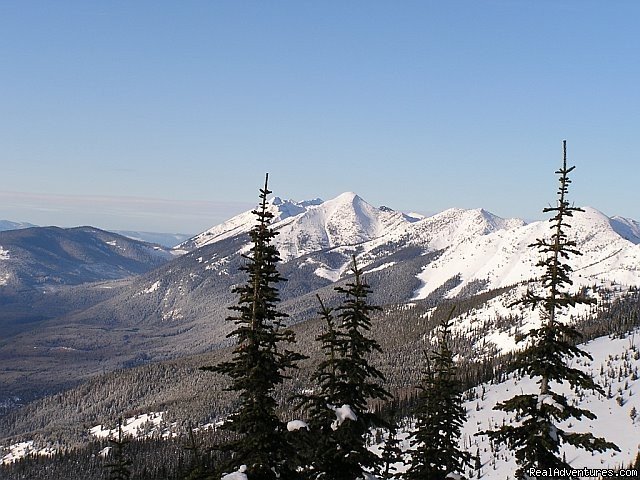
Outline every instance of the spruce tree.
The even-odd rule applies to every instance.
[[[381,463],[380,458],[367,448],[366,439],[372,427],[386,425],[379,414],[369,409],[367,404],[372,400],[386,400],[392,397],[383,386],[384,376],[369,360],[372,353],[383,351],[376,340],[368,336],[371,326],[371,315],[382,308],[369,304],[368,297],[373,291],[362,279],[362,272],[358,267],[354,255],[352,261],[353,280],[344,287],[337,287],[336,291],[344,295],[342,304],[336,308],[341,335],[337,339],[337,343],[339,355],[335,362],[337,382],[334,400],[336,406],[348,406],[356,416],[356,420],[345,421],[335,429],[335,435],[339,448],[342,472],[340,478],[351,480],[355,478],[363,478],[365,471],[379,471]]]
[[[207,472],[201,450],[201,444],[196,439],[193,427],[191,423],[189,423],[188,430],[188,444],[184,447],[187,451],[191,452],[192,458],[191,466],[190,466],[188,474],[184,480],[207,480],[212,477]]]
[[[122,418],[120,418],[118,422],[118,436],[117,440],[113,439],[109,439],[109,443],[112,444],[113,456],[113,462],[106,465],[108,472],[108,480],[129,480],[131,477],[131,470],[132,462],[124,455],[124,447],[129,441],[124,437],[122,429]]]
[[[272,241],[278,233],[269,227],[273,214],[267,209],[268,179],[267,175],[264,188],[260,190],[260,206],[252,212],[256,215],[256,223],[250,232],[252,247],[248,254],[243,255],[247,263],[239,268],[248,274],[248,282],[233,289],[239,295],[238,304],[229,308],[238,313],[227,318],[237,326],[228,336],[236,338],[237,343],[231,360],[214,366],[201,367],[202,369],[227,375],[232,380],[228,390],[239,392],[240,405],[236,413],[230,416],[222,427],[236,434],[235,439],[223,447],[233,453],[227,471],[235,471],[244,464],[247,468],[246,473],[250,480],[285,480],[299,477],[289,461],[295,451],[286,438],[286,426],[276,415],[277,402],[274,398],[274,389],[285,380],[287,370],[293,368],[303,356],[287,349],[283,345],[295,342],[294,333],[282,325],[286,314],[278,311],[276,307],[280,299],[277,287],[278,282],[284,281],[276,268],[281,256]]]
[[[336,449],[336,443],[331,426],[336,417],[332,406],[336,394],[338,380],[336,372],[337,346],[337,340],[341,333],[337,330],[332,308],[326,307],[319,295],[316,295],[320,306],[319,314],[325,324],[324,331],[316,339],[320,344],[325,357],[318,365],[311,378],[312,384],[316,386],[314,393],[301,395],[296,398],[298,402],[297,408],[303,411],[307,418],[309,427],[307,431],[300,431],[295,434],[301,447],[300,452],[300,462],[307,478],[320,479],[332,478],[338,473],[333,471],[336,467],[335,460],[337,454]]]
[[[397,411],[393,406],[389,414],[387,436],[382,449],[381,454],[382,461],[381,476],[382,480],[391,480],[398,478],[395,470],[392,466],[393,464],[403,462],[404,458],[401,446],[401,442],[398,437],[397,416]]]
[[[485,433],[495,442],[507,444],[514,452],[518,466],[516,478],[530,478],[529,468],[551,469],[571,468],[560,454],[560,448],[564,443],[591,452],[618,448],[612,443],[588,433],[573,433],[563,426],[585,418],[594,419],[595,415],[587,409],[576,406],[563,394],[555,390],[556,385],[565,382],[574,390],[586,390],[604,394],[602,387],[596,384],[591,376],[569,365],[569,361],[579,357],[592,358],[588,353],[576,346],[581,334],[576,328],[561,321],[558,315],[574,305],[595,303],[595,299],[589,298],[582,293],[570,293],[569,288],[572,284],[570,277],[572,269],[565,261],[572,255],[581,255],[575,242],[569,239],[565,229],[569,228],[568,219],[583,209],[568,204],[567,195],[570,182],[569,175],[575,167],[567,168],[566,143],[563,141],[563,165],[557,172],[560,184],[556,206],[545,208],[542,212],[555,214],[550,220],[552,233],[550,239],[538,239],[529,247],[538,249],[542,258],[536,265],[544,269],[541,279],[542,294],[529,290],[523,298],[515,303],[541,310],[542,326],[532,329],[517,340],[526,344],[518,354],[512,368],[520,374],[536,379],[539,386],[539,393],[517,395],[495,406],[495,409],[515,414],[515,422]]]
[[[461,383],[457,376],[457,370],[453,357],[453,353],[449,346],[452,309],[450,315],[440,324],[439,349],[431,354],[425,352],[426,364],[416,411],[416,426],[410,442],[413,448],[411,465],[405,476],[406,480],[443,480],[455,474],[463,474],[465,466],[470,465],[470,454],[459,449],[459,442],[462,426],[466,418],[466,411],[463,404]]]
[[[327,308],[320,302],[322,316],[326,324],[326,331],[318,337],[325,356],[312,377],[318,387],[316,392],[303,398],[301,405],[309,417],[311,444],[313,448],[307,456],[306,472],[310,479],[351,480],[364,477],[365,471],[379,471],[382,460],[368,449],[366,441],[371,427],[385,425],[377,413],[370,411],[368,404],[371,400],[384,400],[391,397],[381,384],[384,380],[383,374],[374,366],[369,363],[369,356],[375,351],[381,351],[379,344],[367,335],[371,327],[371,314],[381,308],[369,304],[367,298],[371,291],[370,287],[364,282],[354,256],[352,269],[353,280],[344,287],[336,287],[337,291],[344,295],[342,304],[334,310]]]

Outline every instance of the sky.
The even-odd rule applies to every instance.
[[[569,163],[576,165],[569,197],[576,203],[639,220],[640,126],[640,2],[575,0],[323,1],[184,1],[2,0],[0,10],[0,219],[61,226],[90,225],[110,229],[197,233],[253,206],[267,171],[274,194],[291,199],[330,198],[352,190],[373,205],[385,205],[398,210],[434,213],[450,207],[486,209],[502,217],[545,218],[540,210],[554,201],[557,182],[554,173],[562,161],[562,140],[567,139]]]

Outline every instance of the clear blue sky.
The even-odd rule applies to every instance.
[[[103,228],[198,232],[253,204],[265,171],[270,171],[274,193],[291,199],[330,198],[344,191],[355,191],[372,204],[432,213],[449,207],[484,208],[504,217],[542,218],[540,210],[555,198],[556,180],[553,173],[561,160],[561,140],[568,139],[570,162],[577,165],[571,197],[577,204],[594,206],[607,213],[639,218],[638,185],[640,177],[640,2],[572,0],[367,1],[38,1],[4,0],[0,3],[0,218],[66,226],[92,224]]]

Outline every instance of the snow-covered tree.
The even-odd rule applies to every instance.
[[[383,480],[393,480],[399,477],[393,466],[395,464],[404,462],[404,455],[401,446],[401,442],[398,436],[397,413],[396,408],[391,408],[389,413],[387,422],[388,424],[387,435],[381,452],[382,464],[380,475]]]
[[[371,327],[370,315],[381,308],[369,304],[367,298],[371,291],[365,282],[354,258],[352,270],[353,280],[344,287],[336,287],[337,291],[344,295],[342,304],[334,310],[327,308],[320,302],[322,316],[326,324],[326,331],[318,337],[326,358],[319,364],[312,378],[318,387],[316,392],[303,398],[301,406],[309,417],[311,445],[307,455],[307,475],[315,479],[352,480],[364,477],[364,472],[380,470],[381,459],[368,449],[366,443],[371,427],[385,424],[379,415],[369,409],[370,400],[383,400],[391,397],[382,385],[384,378],[383,374],[369,362],[370,353],[381,350],[378,343],[367,335]]]
[[[276,308],[279,298],[277,283],[283,280],[276,267],[281,258],[272,240],[278,233],[268,226],[273,216],[267,209],[268,175],[264,187],[260,192],[260,206],[252,212],[257,216],[256,224],[250,232],[252,247],[249,253],[244,255],[246,263],[240,270],[247,272],[249,278],[246,284],[237,287],[234,291],[239,297],[238,304],[229,308],[238,314],[227,318],[237,326],[229,335],[237,340],[232,360],[201,369],[224,374],[231,378],[231,384],[227,389],[240,393],[240,407],[222,427],[237,434],[237,438],[223,448],[232,452],[231,462],[226,471],[238,470],[242,465],[246,465],[246,474],[250,480],[269,480],[298,478],[298,474],[289,461],[295,449],[286,440],[286,426],[276,415],[277,402],[274,398],[274,390],[285,378],[286,369],[294,368],[301,355],[283,347],[296,341],[292,330],[284,328],[283,319],[287,316]]]
[[[459,449],[459,442],[462,426],[466,418],[466,412],[463,403],[461,382],[458,378],[453,353],[449,346],[452,311],[440,326],[438,350],[430,354],[425,352],[427,360],[416,411],[416,428],[411,437],[412,455],[411,465],[405,476],[406,480],[443,480],[457,474],[462,474],[470,461],[470,454]]]
[[[577,357],[592,358],[589,354],[575,345],[582,335],[576,328],[561,321],[558,314],[575,305],[595,303],[595,299],[586,297],[582,292],[573,293],[568,290],[572,284],[570,277],[572,269],[566,262],[571,255],[581,255],[574,241],[570,240],[566,232],[568,219],[583,209],[570,205],[567,199],[568,187],[570,183],[569,174],[575,167],[567,168],[566,145],[563,141],[563,165],[557,172],[560,184],[556,206],[545,208],[543,212],[551,212],[555,215],[550,219],[552,234],[550,239],[539,239],[529,247],[538,249],[542,257],[537,265],[545,269],[541,279],[543,294],[531,290],[517,303],[541,310],[542,326],[533,329],[518,339],[526,345],[517,356],[513,368],[520,374],[537,379],[540,393],[517,395],[493,407],[515,415],[515,422],[506,424],[495,430],[485,432],[494,442],[507,444],[514,453],[519,467],[516,473],[517,479],[528,478],[528,468],[569,468],[560,453],[561,445],[566,444],[591,452],[617,448],[614,444],[589,433],[574,433],[560,425],[575,424],[584,417],[592,419],[596,416],[587,409],[576,406],[563,394],[555,391],[556,385],[565,382],[573,389],[590,390],[604,394],[602,387],[596,384],[591,376],[569,365],[570,360]]]

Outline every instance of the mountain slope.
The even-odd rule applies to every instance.
[[[89,282],[120,278],[145,272],[164,263],[172,257],[168,250],[156,245],[147,244],[91,227],[81,227],[66,229],[55,227],[38,227],[0,232],[0,277],[5,288],[42,288],[61,285],[76,285]]]
[[[125,231],[115,230],[114,233],[139,241],[148,243],[157,244],[167,248],[172,248],[189,239],[191,235],[176,233],[147,232],[143,231]]]
[[[174,257],[170,251],[162,247],[132,240],[122,236],[90,227],[63,229],[55,227],[37,227],[0,232],[0,328],[2,332],[0,344],[20,331],[31,330],[45,320],[58,316],[63,316],[74,310],[83,309],[117,294],[123,285],[117,282],[103,285],[96,285],[92,282],[114,281],[147,272]]]
[[[540,221],[514,228],[500,229],[485,235],[477,235],[450,246],[437,261],[429,265],[419,276],[424,285],[416,292],[415,298],[423,298],[442,285],[444,281],[456,273],[461,276],[461,283],[450,295],[454,295],[470,282],[481,281],[486,282],[486,288],[497,288],[531,280],[542,272],[536,265],[540,254],[529,246],[539,238],[550,237],[549,222]],[[617,283],[630,286],[640,284],[640,245],[621,236],[614,228],[610,219],[596,209],[586,208],[584,213],[576,213],[569,223],[568,233],[576,242],[583,255],[572,258],[573,279],[577,286],[584,285]]]
[[[0,232],[3,231],[21,229],[27,228],[36,227],[36,225],[25,222],[14,222],[6,220],[0,220]]]

